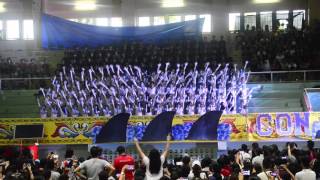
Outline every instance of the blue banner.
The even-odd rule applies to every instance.
[[[170,39],[178,39],[190,37],[196,37],[201,35],[201,31],[204,20],[200,19],[189,21],[158,26],[138,27],[102,27],[78,23],[70,21],[54,16],[46,14],[42,14],[42,47],[45,49],[58,49],[78,47],[96,47],[122,41],[139,41],[148,42],[150,41],[159,42],[163,39],[167,40]]]

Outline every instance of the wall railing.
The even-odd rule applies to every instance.
[[[249,84],[250,83],[268,83],[287,82],[303,82],[320,80],[320,70],[296,70],[294,71],[272,71],[254,72],[250,72]]]
[[[28,78],[0,78],[0,90],[14,90],[31,89],[38,89],[41,87],[46,87],[50,86],[50,77],[32,77]]]
[[[250,83],[267,83],[290,82],[303,82],[320,80],[320,70],[298,70],[296,71],[274,71],[254,72],[250,72],[249,84]],[[37,89],[41,87],[49,87],[51,82],[49,77],[41,77],[19,78],[1,78],[0,76],[0,90],[10,90],[33,89]]]

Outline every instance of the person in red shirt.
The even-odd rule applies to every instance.
[[[134,180],[134,174],[133,176],[134,168],[134,158],[129,155],[126,154],[126,152],[125,147],[121,146],[120,145],[117,149],[118,154],[119,154],[114,160],[114,166],[116,170],[116,173],[119,174],[123,171],[121,171],[123,167],[123,166],[127,165],[127,167],[125,173],[125,179],[128,180]]]

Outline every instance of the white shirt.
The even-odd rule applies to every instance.
[[[100,172],[104,170],[106,166],[107,167],[110,166],[110,163],[104,160],[96,158],[92,158],[92,159],[87,160],[80,164],[80,168],[85,170],[86,174],[87,174],[88,180],[99,180],[99,176],[98,176]]]
[[[188,180],[193,180],[194,179],[194,175],[192,171],[193,170],[191,170],[188,176]],[[202,179],[206,179],[207,178],[205,173],[203,172],[200,173],[200,178]]]
[[[303,170],[298,172],[297,174],[296,172],[295,179],[298,180],[316,180],[316,173],[310,169],[303,169]]]
[[[145,175],[146,175],[145,179],[148,180],[159,180],[163,175],[163,164],[165,160],[165,158],[162,154],[160,157],[161,164],[160,169],[158,173],[159,174],[151,174],[149,169],[150,165],[150,161],[148,157],[146,155],[143,159],[143,163],[144,163],[146,167],[146,171]]]
[[[60,176],[60,173],[59,173],[55,171],[51,171],[51,174],[50,179],[53,180],[58,180]]]
[[[252,161],[252,165],[257,164],[259,164],[262,168],[263,166],[263,164],[264,156],[265,155],[261,154],[260,155],[253,158]]]
[[[271,176],[271,171],[265,171],[264,173],[264,171],[260,173],[257,175],[261,180],[269,180],[269,177],[267,176]],[[275,180],[278,180],[276,177]]]
[[[250,160],[251,158],[250,154],[243,151],[240,151],[240,159],[242,163],[246,160]]]

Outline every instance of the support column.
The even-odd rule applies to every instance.
[[[272,13],[272,31],[276,31],[277,29],[278,24],[277,20],[276,13],[274,10]]]
[[[41,47],[41,23],[42,5],[42,0],[33,0],[32,5],[32,14],[34,26],[34,48],[36,49],[40,49]]]
[[[229,3],[226,1],[216,0],[212,0],[212,33],[215,35],[223,35],[227,33],[229,29],[229,12],[227,3]]]
[[[245,31],[245,29],[247,25],[245,24],[245,20],[244,13],[241,13],[240,18],[240,31]]]
[[[135,26],[135,10],[136,8],[135,3],[136,5],[135,0],[122,0],[121,3],[121,13],[123,22],[123,26]]]
[[[308,0],[308,4],[309,18],[309,23],[311,23],[315,20],[320,20],[320,1],[318,0]]]
[[[288,27],[291,27],[289,28],[293,27],[293,21],[294,19],[293,14],[293,10],[290,10],[288,16]]]
[[[265,27],[261,27],[261,17],[259,12],[257,12],[256,17],[256,29],[259,30],[263,30],[264,28]]]

